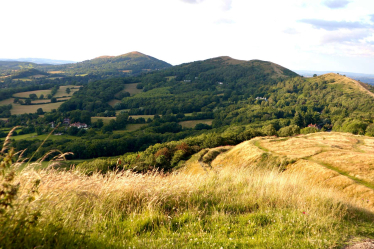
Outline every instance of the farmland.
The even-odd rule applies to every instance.
[[[196,125],[201,123],[202,124],[212,125],[212,123],[213,119],[208,119],[206,120],[192,120],[179,122],[180,126],[181,124],[183,128],[194,128]]]
[[[14,115],[29,113],[34,113],[36,112],[38,108],[42,108],[44,112],[49,112],[53,110],[53,109],[57,109],[63,102],[57,102],[55,103],[44,104],[34,105],[27,105],[13,104],[12,103],[13,107],[11,110],[11,114]]]
[[[52,90],[35,90],[37,91],[32,91],[17,93],[13,95],[14,97],[25,98],[29,98],[29,95],[32,94],[36,94],[39,99],[41,94],[42,96],[42,93],[45,97],[52,92],[50,91]]]

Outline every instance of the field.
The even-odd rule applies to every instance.
[[[37,91],[32,91],[17,93],[13,95],[14,97],[29,98],[29,95],[32,94],[36,94],[38,98],[39,98],[42,93],[45,97],[52,92],[50,91],[52,90],[35,90]]]
[[[137,83],[134,83],[130,84],[125,84],[124,86],[124,90],[121,92],[129,92],[131,96],[135,95],[135,94],[143,92],[142,91],[142,89],[138,89],[135,87],[139,84]]]
[[[146,124],[128,124],[127,123],[126,128],[125,130],[117,130],[112,132],[115,134],[120,134],[126,132],[130,132],[140,129],[142,127],[148,125]]]
[[[67,85],[65,86],[60,86],[60,87],[57,92],[54,96],[54,97],[59,98],[66,96],[70,96],[70,97],[72,96],[74,92],[79,91],[80,86],[71,85]],[[71,92],[68,94],[66,93],[66,89],[69,88],[70,88]]]
[[[116,105],[114,104],[121,103],[121,101],[116,99],[114,99],[110,101],[107,103],[113,107]]]
[[[31,140],[38,139],[43,141],[47,138],[48,134],[38,135],[35,133],[29,133],[31,134],[26,134],[14,136],[13,135],[12,139],[17,140]],[[71,136],[67,134],[61,135],[52,135],[54,134],[50,135],[48,139],[51,140],[55,140],[72,139],[77,139],[77,137],[75,136]]]
[[[193,128],[197,125],[196,124],[202,123],[203,124],[211,125],[213,120],[211,119],[207,119],[205,120],[195,120],[183,121],[179,122],[180,126],[181,124],[183,128]]]
[[[7,99],[0,101],[0,105],[4,105],[13,104],[14,98],[10,98],[8,99]]]
[[[92,123],[97,121],[98,119],[102,119],[104,124],[109,124],[110,120],[114,120],[117,118],[115,117],[91,117],[91,121]]]
[[[11,114],[13,115],[29,113],[36,113],[36,112],[38,108],[42,108],[44,112],[49,112],[53,109],[58,109],[58,107],[64,102],[56,102],[58,103],[54,103],[39,105],[27,105],[13,104],[13,106],[11,110]]]

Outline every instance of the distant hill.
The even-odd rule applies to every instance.
[[[123,101],[116,106],[116,110],[127,109],[136,109],[137,114],[160,114],[172,109],[174,113],[187,113],[196,111],[200,112],[205,106],[207,111],[211,111],[220,105],[220,99],[225,100],[238,101],[253,96],[262,96],[267,93],[268,88],[279,81],[298,76],[297,74],[285,68],[273,63],[259,60],[245,61],[236,60],[229,57],[219,57],[201,61],[191,62],[157,71],[144,75],[126,79],[120,78],[94,82],[85,87],[75,95],[72,99],[61,106],[61,110],[71,110],[77,108],[89,108],[94,111],[112,110],[110,105],[97,105],[92,103],[104,103],[116,99]],[[130,97],[124,97],[119,96],[120,91],[125,94],[128,83],[138,83],[143,92]],[[123,57],[105,57],[93,59],[99,62],[109,60],[123,60]],[[151,60],[138,53],[130,56],[137,58]]]
[[[374,74],[367,74],[357,73],[338,71],[334,71],[334,73],[338,73],[338,74],[347,76],[353,79],[358,80],[365,83],[374,84]],[[331,71],[321,71],[301,70],[295,70],[297,73],[305,77],[311,77],[315,74],[320,75],[331,73]]]
[[[44,72],[33,68],[28,68],[30,69],[26,69],[20,70],[15,73],[10,77],[13,79],[17,79],[22,78],[33,77],[38,78],[47,76],[49,74]]]
[[[62,60],[58,60],[41,58],[27,58],[9,59],[1,59],[0,57],[0,61],[7,61],[24,62],[29,62],[37,64],[46,64],[57,65],[71,63],[75,63],[75,61]]]
[[[134,74],[167,68],[172,66],[170,64],[163,61],[147,55],[143,54],[139,52],[132,52],[117,56],[101,56],[93,59],[71,64],[66,64],[58,66],[51,67],[48,69],[53,70],[62,71],[66,74],[70,75],[79,74],[90,74],[88,73],[97,74]]]

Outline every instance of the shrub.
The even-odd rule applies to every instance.
[[[289,125],[291,126],[287,126],[282,128],[278,131],[278,135],[281,137],[294,136],[292,135],[300,134],[300,127],[296,125]]]

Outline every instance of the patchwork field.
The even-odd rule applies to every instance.
[[[79,91],[80,86],[72,85],[68,85],[64,86],[60,86],[60,87],[54,97],[58,98],[62,97],[67,96],[71,97],[75,92]],[[66,93],[66,89],[69,88],[71,89],[69,90],[71,90],[69,94]]]
[[[213,119],[208,119],[204,120],[192,120],[179,122],[180,126],[181,124],[183,128],[193,128],[198,124],[200,123],[210,125],[212,124]]]
[[[64,102],[58,102],[54,103],[47,104],[33,105],[28,105],[12,104],[13,106],[11,110],[11,114],[14,115],[29,113],[34,113],[36,112],[38,108],[42,108],[44,112],[49,112],[54,109],[58,109],[58,107]]]
[[[32,91],[17,93],[13,95],[15,97],[28,98],[30,94],[36,94],[38,98],[39,98],[42,93],[45,97],[52,92],[50,91],[52,90],[35,90],[37,91]]]

